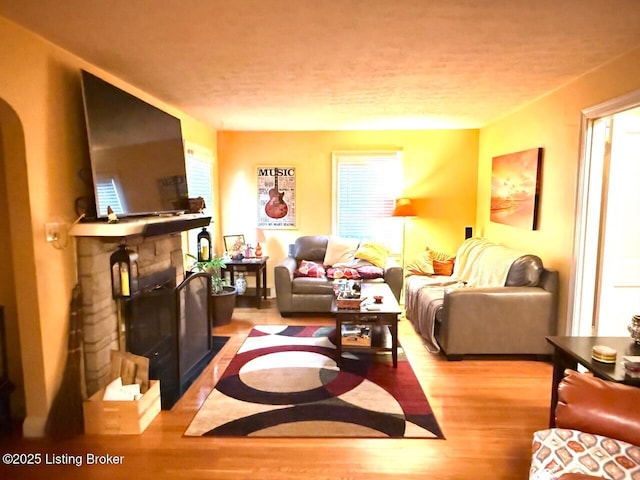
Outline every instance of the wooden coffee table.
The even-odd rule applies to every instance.
[[[398,317],[401,313],[401,309],[389,286],[385,283],[362,283],[361,296],[365,305],[358,309],[346,309],[338,308],[335,297],[332,303],[331,312],[335,315],[336,323],[336,347],[337,361],[340,362],[342,358],[342,351],[347,349],[357,351],[367,351],[371,352],[386,351],[392,351],[393,368],[397,368],[398,343]],[[342,345],[342,325],[361,325],[370,327],[372,336],[371,346],[365,346]],[[381,295],[383,299],[381,304],[374,304],[380,310],[369,310],[365,308],[375,295]],[[382,334],[374,335],[374,328],[378,328]],[[386,335],[387,331],[391,334]]]

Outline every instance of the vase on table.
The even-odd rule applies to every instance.
[[[239,273],[238,277],[235,281],[235,286],[237,290],[238,295],[242,295],[246,293],[247,287],[247,283],[246,278],[245,278],[243,273]]]
[[[637,345],[640,345],[640,315],[633,315],[631,324],[627,327],[632,339],[634,340]]]

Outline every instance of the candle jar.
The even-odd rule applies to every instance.
[[[632,339],[634,340],[637,345],[640,345],[640,315],[633,315],[631,324],[627,327]]]

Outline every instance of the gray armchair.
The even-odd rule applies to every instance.
[[[301,236],[290,247],[288,257],[274,267],[274,276],[277,305],[282,316],[289,316],[294,313],[325,313],[330,312],[333,295],[333,282],[330,278],[296,277],[295,272],[302,260],[322,262],[325,256],[329,239],[328,235]],[[396,299],[400,298],[403,282],[403,270],[393,259],[389,259],[384,269],[384,274],[383,278],[366,281],[384,282],[388,284]]]

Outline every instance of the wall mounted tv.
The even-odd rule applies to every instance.
[[[180,120],[107,82],[90,73],[82,70],[82,90],[97,213],[97,217],[106,217],[109,206],[119,217],[176,213],[188,210],[188,201],[185,160]]]

